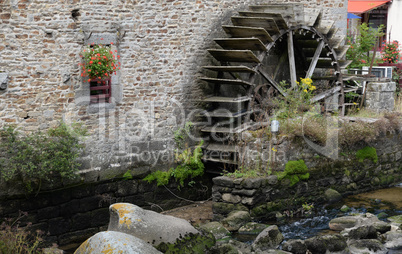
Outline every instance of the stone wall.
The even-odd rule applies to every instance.
[[[214,178],[213,194],[214,208],[214,215],[218,220],[233,210],[243,210],[250,211],[253,217],[275,218],[276,212],[286,210],[298,210],[305,202],[317,204],[322,204],[329,201],[325,197],[324,193],[331,188],[337,191],[344,196],[387,187],[402,181],[402,129],[395,133],[389,133],[367,144],[360,144],[348,151],[339,151],[339,158],[333,159],[323,156],[321,151],[315,150],[302,139],[292,142],[282,140],[273,147],[278,156],[274,167],[269,161],[262,165],[270,165],[271,174],[265,177],[235,178],[224,176]],[[301,180],[292,187],[288,178],[279,179],[276,173],[283,171],[287,162],[303,159],[310,175],[307,181]],[[355,153],[367,145],[375,147],[379,161],[374,162],[368,158],[360,163]],[[268,155],[270,147],[267,143],[264,149]]]
[[[310,11],[323,10],[325,19],[335,19],[341,29],[346,29],[347,0],[301,1],[225,0],[221,1],[211,0],[200,1],[162,0],[151,1],[139,0],[82,1],[78,0],[47,1],[42,0],[5,0],[0,3],[1,10],[0,21],[1,30],[0,37],[0,71],[8,75],[8,88],[0,91],[0,126],[16,124],[19,130],[27,133],[55,126],[62,120],[68,123],[83,122],[90,131],[90,135],[85,141],[87,149],[82,158],[82,172],[92,173],[85,178],[90,181],[102,180],[105,175],[109,177],[111,172],[119,174],[129,167],[148,167],[172,162],[173,132],[188,120],[188,112],[195,107],[194,103],[201,93],[198,78],[202,73],[201,67],[211,62],[206,49],[214,46],[211,39],[224,36],[221,24],[228,24],[235,11],[246,9],[248,5],[270,3],[301,3]],[[80,78],[79,55],[84,45],[91,42],[102,43],[114,42],[123,66],[113,81],[113,101],[109,104],[88,105],[88,83]]]
[[[159,212],[181,206],[192,204],[184,200],[207,200],[211,194],[211,182],[208,177],[197,179],[194,187],[186,185],[179,190],[174,182],[170,183],[166,188],[157,186],[153,183],[149,184],[141,180],[141,176],[133,179],[117,179],[86,184],[52,190],[43,190],[37,194],[25,195],[9,192],[0,192],[0,218],[18,218],[19,211],[27,212],[28,216],[21,219],[21,226],[31,223],[30,229],[34,230],[39,229],[44,233],[45,240],[50,243],[56,243],[62,246],[75,243],[81,243],[89,237],[100,231],[106,231],[109,220],[109,206],[114,203],[123,202],[135,204],[144,208]],[[202,185],[198,180],[203,180]],[[1,186],[0,191],[5,187]]]
[[[366,104],[367,108],[377,112],[391,111],[394,110],[395,104],[395,100],[396,82],[370,82],[367,84],[366,99]]]

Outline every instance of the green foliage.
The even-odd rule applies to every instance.
[[[16,220],[8,219],[3,222],[0,226],[0,253],[3,254],[15,253],[16,254],[27,254],[42,253],[39,248],[39,246],[43,241],[41,237],[42,232],[38,231],[34,234],[29,232],[29,227],[19,227],[19,221],[20,219],[27,216],[27,213],[20,212],[19,216]]]
[[[365,22],[359,26],[359,33],[356,38],[349,36],[347,42],[350,47],[346,54],[346,58],[353,61],[349,66],[349,68],[359,68],[363,66],[369,66],[371,61],[370,51],[372,50],[376,43],[379,37],[383,35],[384,26],[382,25],[376,29],[368,27],[368,26]]]
[[[369,159],[376,163],[378,162],[378,158],[377,153],[375,148],[371,147],[366,147],[362,149],[361,149],[356,152],[356,156],[359,160],[359,162],[363,162],[365,158],[366,159]]]
[[[81,77],[87,77],[87,76],[91,79],[108,79],[115,72],[120,68],[120,62],[117,62],[115,54],[118,52],[113,52],[110,47],[105,46],[101,45],[89,45],[83,49],[81,57],[82,61],[81,68],[82,72]],[[117,58],[121,58],[118,54]]]
[[[310,175],[308,172],[308,169],[304,161],[305,160],[300,160],[296,161],[288,161],[286,165],[285,166],[285,171],[278,174],[278,179],[280,180],[285,179],[289,179],[290,181],[290,187],[294,185],[300,181],[301,180],[308,180]]]
[[[131,170],[127,170],[123,176],[124,180],[129,180],[133,179],[133,177],[130,171]]]
[[[167,171],[162,171],[158,170],[148,175],[143,179],[149,183],[156,181],[157,186],[163,185],[167,185],[172,177],[179,183],[178,189],[184,186],[184,181],[189,178],[193,179],[194,178],[203,175],[204,171],[204,165],[201,160],[202,154],[202,148],[203,140],[196,147],[193,152],[190,148],[184,150],[181,154],[176,153],[176,160],[179,165],[175,168],[171,168]]]
[[[282,119],[289,118],[294,118],[302,113],[311,109],[311,104],[310,100],[313,95],[313,91],[317,89],[313,84],[312,80],[309,78],[304,79],[302,77],[298,83],[297,81],[297,86],[293,89],[288,87],[290,86],[284,82],[286,81],[279,82],[287,96],[283,98],[278,98],[274,99],[274,103],[278,105],[279,107],[278,113],[276,114],[278,118]]]
[[[38,186],[39,191],[42,180],[51,181],[54,177],[69,178],[74,178],[80,165],[77,161],[81,149],[83,145],[79,143],[79,136],[84,135],[87,131],[78,125],[74,125],[70,129],[66,124],[62,123],[57,127],[49,130],[45,133],[39,132],[34,133],[28,136],[19,135],[15,128],[10,126],[3,129],[0,133],[0,166],[2,170],[0,173],[0,179],[4,181],[21,181],[25,184],[27,192],[32,192],[34,185]]]
[[[193,127],[193,123],[191,122],[187,122],[184,127],[185,128],[179,128],[178,130],[174,131],[174,139],[179,149],[182,149],[186,139],[191,131]]]

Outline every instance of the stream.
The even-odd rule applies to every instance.
[[[338,203],[327,207],[317,208],[313,208],[313,214],[307,218],[288,218],[282,223],[278,224],[278,221],[264,221],[261,223],[270,224],[276,224],[284,237],[284,241],[291,239],[301,239],[303,240],[314,236],[328,234],[340,233],[329,229],[329,222],[334,218],[358,213],[363,214],[368,212],[377,215],[381,213],[385,213],[385,217],[383,220],[388,217],[402,214],[402,183],[394,187],[355,195],[349,196]],[[235,238],[240,241],[250,243],[254,240],[255,236],[235,234]],[[350,209],[346,212],[341,212],[340,208],[344,205],[348,206]]]

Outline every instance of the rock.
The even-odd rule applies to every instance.
[[[43,254],[64,254],[64,251],[55,247],[51,247],[49,248],[44,248],[42,251]]]
[[[251,247],[255,250],[259,250],[258,249],[263,251],[272,248],[277,248],[279,245],[283,240],[284,239],[282,233],[281,233],[276,225],[272,225],[262,231],[256,238]]]
[[[234,183],[233,180],[235,179],[225,176],[218,176],[220,177],[216,177],[212,179],[214,184],[219,186],[230,187],[234,187]]]
[[[384,246],[389,249],[394,250],[402,250],[402,232],[386,232],[388,233],[384,234],[385,238],[385,242]]]
[[[227,243],[223,243],[219,244],[215,245],[217,246],[212,247],[209,253],[212,254],[243,254],[238,249],[231,244]]]
[[[234,195],[230,193],[224,193],[222,196],[222,200],[226,202],[236,204],[241,202],[242,200],[242,198],[238,195]]]
[[[335,190],[333,189],[327,189],[324,194],[326,199],[328,203],[335,203],[341,200],[342,198],[341,194]]]
[[[376,239],[377,237],[377,232],[374,226],[370,225],[366,225],[364,226],[356,227],[350,230],[348,234],[348,237],[352,239]]]
[[[341,212],[345,213],[349,211],[350,209],[347,205],[343,205],[340,210]]]
[[[305,254],[307,250],[307,246],[305,244],[303,240],[295,240],[291,239],[293,240],[289,240],[283,244],[282,248],[284,251],[288,251],[295,254]]]
[[[116,254],[121,253],[140,254],[147,253],[152,254],[156,254],[161,253],[151,245],[140,239],[134,236],[125,233],[112,231],[107,231],[103,232],[100,232],[88,239],[83,243],[80,246],[74,253],[75,254],[105,253]]]
[[[186,220],[167,215],[160,214],[153,211],[146,210],[132,204],[126,203],[117,203],[110,206],[110,220],[108,228],[109,231],[115,231],[129,234],[141,239],[155,246],[157,246],[162,243],[175,243],[177,239],[180,239],[190,234],[197,234],[201,233],[197,230],[188,222]]]
[[[397,216],[393,216],[386,219],[392,223],[392,224],[397,226],[398,227],[402,225],[402,215],[395,215]]]
[[[258,254],[291,254],[291,252],[289,252],[281,250],[271,249],[267,249],[269,250],[263,250],[265,251],[259,250],[257,250],[253,253]]]
[[[219,240],[229,236],[230,234],[230,233],[221,223],[217,222],[211,222],[200,226],[200,228],[204,230],[213,234],[216,240]]]
[[[257,235],[263,231],[264,229],[268,227],[268,225],[264,224],[262,224],[254,222],[250,222],[248,223],[247,223],[238,230],[239,235],[240,234]]]
[[[226,203],[218,202],[214,202],[212,208],[214,214],[219,214],[226,215],[233,211],[237,210],[240,211],[248,211],[248,209],[246,206],[239,204],[235,204],[237,205]]]
[[[351,228],[355,226],[358,222],[360,218],[359,216],[343,216],[345,217],[341,217],[333,219],[329,222],[329,228],[332,229],[330,230],[341,231],[347,228]]]
[[[343,236],[339,235],[327,235],[323,236],[318,236],[311,238],[307,239],[304,241],[307,248],[310,252],[314,254],[318,253],[339,252],[343,253],[347,249],[347,245],[346,240]]]
[[[230,213],[229,213],[228,217],[224,218],[221,222],[226,229],[230,231],[236,231],[246,223],[251,221],[251,217],[249,213],[245,211],[234,211]]]
[[[348,242],[348,244],[349,250],[351,254],[385,254],[388,252],[386,248],[381,244],[381,242],[375,239],[365,239],[361,240],[352,240]]]
[[[388,214],[384,212],[382,212],[378,214],[377,217],[379,219],[384,219],[388,217]]]
[[[391,230],[391,225],[385,222],[381,221],[377,222],[376,222],[372,224],[373,226],[376,230],[378,232],[382,234],[386,232]]]

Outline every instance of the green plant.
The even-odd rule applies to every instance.
[[[98,79],[102,80],[107,79],[120,68],[120,62],[117,62],[115,54],[117,50],[113,52],[109,46],[91,44],[84,48],[81,55],[82,61],[79,65],[81,66],[82,73],[81,74],[82,77],[89,77],[88,83],[92,79]],[[118,54],[117,59],[121,57]]]
[[[50,184],[55,177],[68,178],[74,178],[80,165],[77,159],[83,146],[79,141],[79,137],[86,134],[86,130],[79,125],[74,125],[70,128],[62,122],[58,127],[50,129],[45,133],[39,132],[34,133],[28,136],[19,135],[15,128],[11,126],[3,129],[0,133],[1,142],[0,145],[0,166],[2,170],[0,173],[0,179],[4,181],[22,181],[26,187],[28,193],[32,192],[35,184],[39,191],[43,180],[48,181]]]
[[[160,171],[160,170],[153,172],[142,179],[150,183],[156,180],[157,186],[163,185],[167,185],[172,177],[179,183],[178,188],[185,186],[183,182],[189,178],[192,179],[198,176],[202,176],[204,172],[204,165],[201,160],[202,154],[202,150],[203,140],[195,148],[193,152],[190,148],[186,149],[180,154],[177,152],[175,156],[176,160],[179,165],[175,168],[171,168],[167,171]]]
[[[38,231],[34,234],[29,231],[30,224],[26,227],[20,227],[19,223],[22,218],[27,216],[27,213],[23,212],[20,212],[18,218],[14,220],[12,219],[6,219],[0,226],[0,253],[5,254],[13,253],[18,254],[27,254],[42,253],[39,248],[39,245],[44,241],[41,237],[42,233]]]
[[[347,43],[350,47],[347,52],[345,57],[349,60],[352,60],[352,63],[347,68],[359,68],[363,66],[369,66],[371,61],[370,51],[372,50],[376,43],[379,37],[383,35],[384,26],[382,25],[377,28],[378,29],[370,28],[366,23],[362,23],[359,27],[359,33],[356,37],[348,36]]]
[[[399,45],[398,41],[393,41],[391,42],[384,42],[382,46],[382,53],[381,51],[382,56],[382,60],[386,63],[397,63],[399,60],[400,54]]]
[[[185,123],[184,128],[179,128],[178,130],[174,131],[174,139],[178,148],[181,149],[182,149],[188,135],[191,131],[193,127],[194,126],[192,122],[191,123],[190,121]]]
[[[312,98],[313,92],[317,87],[313,85],[313,81],[309,78],[304,78],[306,79],[301,78],[299,83],[298,81],[296,88],[291,88],[285,81],[281,81],[280,84],[287,96],[283,98],[278,98],[274,99],[274,103],[279,106],[276,116],[280,119],[291,118],[295,117],[306,111],[311,110],[311,103],[310,99]]]
[[[378,161],[377,153],[375,148],[371,147],[366,147],[362,149],[361,149],[356,152],[356,157],[358,158],[359,162],[363,162],[365,158],[366,159],[369,159],[373,161],[375,163],[379,162]]]
[[[290,187],[294,185],[300,181],[301,180],[308,180],[310,175],[308,172],[308,169],[304,161],[305,160],[299,160],[297,161],[289,161],[286,163],[284,172],[282,172],[278,173],[278,179],[280,180],[285,179],[289,179],[290,181]]]
[[[127,170],[124,174],[123,176],[124,180],[129,180],[133,179],[133,177],[130,171],[131,170]]]

